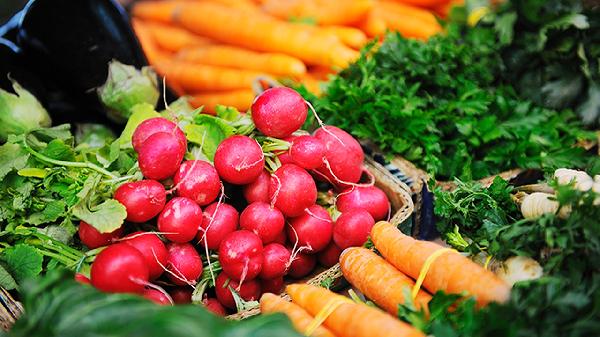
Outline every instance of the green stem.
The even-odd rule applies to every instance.
[[[50,257],[60,262],[66,266],[70,268],[75,265],[78,261],[72,261],[65,258],[65,256],[51,252],[46,251],[38,248],[38,252],[43,255],[46,256]]]
[[[115,175],[108,171],[92,163],[88,162],[75,162],[58,160],[50,158],[34,150],[27,144],[25,139],[24,144],[26,150],[35,157],[40,160],[52,164],[61,166],[70,167],[88,168],[115,179],[119,178],[119,176]]]

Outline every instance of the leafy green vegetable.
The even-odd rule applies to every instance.
[[[119,138],[120,143],[122,147],[132,147],[131,142],[132,136],[136,128],[144,121],[148,119],[157,117],[161,117],[159,113],[154,110],[154,106],[146,103],[142,103],[135,106],[131,108],[131,114],[124,129],[121,134]]]
[[[0,332],[0,336],[15,337],[50,337],[54,336],[67,337],[88,337],[131,336],[160,337],[164,336],[177,337],[221,337],[229,336],[296,337],[300,336],[293,328],[286,316],[282,314],[264,315],[241,321],[229,321],[211,314],[205,309],[195,305],[159,306],[139,296],[122,294],[104,294],[91,287],[74,282],[72,274],[61,271],[51,271],[45,278],[32,279],[24,283],[22,290],[25,313],[8,333]]]
[[[4,90],[0,89],[0,123],[2,126],[0,133],[0,143],[5,142],[10,134],[20,134],[29,130],[41,127],[49,127],[51,124],[51,119],[48,113],[35,97],[25,89],[20,86],[16,81],[13,81],[13,88],[16,94],[13,94]]]
[[[112,142],[116,137],[113,131],[105,125],[99,124],[84,123],[82,124],[76,124],[75,139],[77,145],[86,144],[91,147],[96,148],[102,147],[106,144]]]
[[[42,270],[43,256],[39,254],[35,248],[26,244],[18,244],[3,251],[2,258],[11,274],[18,282],[20,282],[29,277],[37,276]]]

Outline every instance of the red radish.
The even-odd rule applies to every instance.
[[[294,259],[291,263],[289,267],[288,274],[290,277],[297,278],[301,278],[307,276],[315,268],[316,264],[316,259],[315,255],[311,255],[302,253],[298,253]]]
[[[258,300],[261,294],[261,290],[260,283],[256,280],[244,281],[242,285],[235,281],[227,277],[226,273],[222,273],[216,278],[215,287],[215,291],[218,301],[224,306],[231,309],[235,309],[236,308],[234,299],[229,287],[233,288],[234,290],[238,292],[242,299],[247,301]]]
[[[262,268],[259,276],[263,279],[270,279],[282,277],[286,274],[287,270],[287,265],[290,259],[291,255],[287,248],[280,244],[276,243],[272,243],[265,246],[263,250],[262,264]]]
[[[257,277],[261,270],[262,266],[262,258],[263,246],[259,237],[252,232],[245,230],[239,230],[227,235],[221,243],[218,250],[219,260],[224,273],[233,280],[246,282],[247,280],[251,280]]]
[[[159,215],[157,223],[159,231],[165,233],[164,235],[169,241],[181,243],[190,241],[195,237],[202,223],[202,210],[195,202],[188,198],[182,197],[177,197],[170,200]]]
[[[171,243],[167,245],[168,254],[167,265],[168,274],[167,272],[168,277],[175,285],[191,285],[195,284],[201,275],[203,269],[201,257],[193,246],[188,243]]]
[[[303,135],[295,138],[290,148],[289,153],[294,163],[305,169],[315,169],[322,165],[325,157],[326,149],[325,145],[321,140],[309,135]]]
[[[374,220],[370,213],[362,209],[352,209],[340,215],[337,220],[334,226],[333,239],[338,247],[342,249],[355,246],[362,246],[367,240],[372,227],[374,226]]]
[[[317,252],[323,250],[328,244],[331,241],[333,233],[333,223],[328,212],[322,207],[318,205],[313,205],[306,210],[302,215],[290,219],[289,222],[290,226],[287,227],[287,231],[289,240],[292,244],[296,244],[300,247],[308,247],[310,252]]]
[[[290,151],[286,151],[278,154],[277,155],[278,158],[281,164],[281,165],[290,164],[296,164],[289,152]]]
[[[244,186],[243,191],[244,196],[247,202],[250,203],[256,202],[258,201],[269,202],[269,188],[271,176],[266,170],[263,170],[256,180],[255,180],[249,184]]]
[[[263,293],[268,293],[279,294],[282,292],[284,284],[284,280],[283,276],[278,278],[271,279],[265,280],[261,280],[261,289]]]
[[[364,153],[359,143],[349,134],[343,130],[333,126],[327,126],[317,129],[314,133],[314,137],[320,140],[324,143],[326,148],[325,161],[317,170],[320,173],[325,176],[332,182],[340,186],[346,185],[342,182],[356,183],[360,180],[362,173],[362,166],[364,158]]]
[[[286,232],[287,231],[283,230],[277,235],[277,238],[272,242],[274,243],[278,243],[285,246],[285,245],[287,241],[287,237]]]
[[[162,180],[171,177],[176,173],[185,154],[186,149],[176,136],[170,133],[159,132],[148,137],[139,149],[138,154],[138,161],[141,172],[147,179]]]
[[[164,244],[156,234],[147,232],[137,231],[123,238],[123,242],[137,249],[144,257],[149,270],[149,277],[151,281],[161,276],[164,270],[163,268],[167,265],[168,253]]]
[[[226,310],[220,302],[215,298],[204,298],[202,301],[203,305],[205,306],[207,310],[213,313],[218,316],[225,316],[226,314]]]
[[[353,186],[340,193],[336,202],[336,208],[343,213],[352,209],[358,208],[367,210],[376,221],[384,219],[387,217],[390,211],[390,203],[385,193],[380,189],[374,186]]]
[[[142,254],[136,249],[124,243],[118,243],[107,247],[98,254],[91,266],[91,281],[92,285],[103,292],[118,293],[142,293],[149,279],[149,270]]]
[[[80,221],[78,232],[78,235],[83,244],[90,249],[93,249],[110,244],[121,236],[123,232],[123,228],[121,226],[112,232],[106,233],[101,233],[94,227],[83,221]]]
[[[307,106],[305,101],[299,93],[292,89],[285,87],[275,87],[265,91],[256,99],[251,108],[252,118],[258,130],[267,136],[278,138],[284,138],[291,135],[295,131],[299,129],[305,121],[307,116]]]
[[[203,214],[203,218],[200,231],[198,233],[197,239],[200,241],[202,246],[204,246],[204,233],[207,229],[206,238],[208,249],[217,250],[219,247],[223,239],[229,234],[237,230],[238,226],[239,214],[237,210],[229,204],[221,203],[222,204],[214,203],[205,208]]]
[[[79,283],[82,284],[90,284],[91,286],[91,281],[88,277],[83,274],[80,273],[76,273],[74,277],[74,280]]]
[[[170,295],[172,299],[175,304],[186,304],[191,303],[191,298],[193,291],[190,287],[177,287],[170,291]]]
[[[187,147],[187,141],[185,135],[179,127],[174,123],[166,119],[161,117],[156,117],[158,118],[153,118],[143,121],[135,130],[132,136],[132,144],[135,151],[138,152],[143,143],[152,135],[159,132],[162,132],[174,134],[184,147]]]
[[[218,174],[215,168],[208,162],[200,160],[190,160],[182,163],[179,168],[174,177],[174,182],[179,196],[187,197],[193,200],[201,206],[208,205],[216,199],[221,189],[221,182]]]
[[[241,185],[250,183],[257,179],[263,171],[265,161],[262,149],[256,140],[246,136],[236,135],[228,138],[220,143],[216,151],[214,159],[215,167],[221,178],[229,183]]]
[[[328,268],[333,266],[338,263],[340,254],[341,256],[342,249],[340,248],[332,241],[328,246],[317,255],[318,260],[321,265]]]
[[[271,207],[268,203],[262,202],[254,202],[246,207],[240,216],[240,225],[241,229],[245,229],[253,232],[259,236],[264,244],[266,244],[274,241],[283,229],[285,224],[285,219],[282,213],[277,208]]]
[[[166,202],[166,194],[164,186],[160,182],[153,180],[142,180],[140,181],[126,183],[118,187],[113,196],[119,202],[124,205],[127,211],[127,216],[126,220],[131,222],[140,223],[148,221],[158,215],[164,207]]]
[[[277,169],[272,177],[269,191],[270,199],[274,201],[274,205],[287,217],[293,217],[301,215],[305,209],[315,204],[317,197],[317,190],[315,182],[312,177],[307,171],[296,165],[292,164],[286,164]]]
[[[142,294],[142,296],[149,300],[153,301],[155,303],[161,305],[172,305],[171,299],[164,293],[156,289],[148,288],[147,287]]]

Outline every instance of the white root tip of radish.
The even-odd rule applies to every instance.
[[[280,178],[275,174],[271,174],[271,177],[275,179],[276,180],[278,185],[277,188],[273,194],[273,196],[271,200],[271,205],[270,203],[271,208],[274,208],[277,200],[278,195],[280,192],[282,185]]]
[[[322,218],[315,214],[308,208],[307,207],[304,211],[312,217],[319,220],[328,222],[332,222],[331,219],[328,219]]]
[[[342,146],[346,146],[346,144],[336,135],[327,129],[326,126],[322,120],[321,120],[313,106],[309,101],[305,100],[305,102],[310,109],[318,123],[321,128],[327,133],[336,139]]]
[[[374,178],[370,173],[370,177],[372,177],[371,181],[368,183],[357,183],[347,182],[337,177],[333,171],[329,162],[325,157],[323,161],[328,171],[336,181],[339,184],[358,187],[370,187],[374,185],[375,181],[374,182]],[[367,170],[363,170],[363,172],[365,171]]]
[[[158,259],[154,251],[154,249],[152,249],[153,257],[154,255],[155,260],[163,270],[177,279],[191,287],[195,290],[195,283],[194,283],[186,278],[185,277],[174,265],[173,268],[179,275],[176,274],[161,263]]]

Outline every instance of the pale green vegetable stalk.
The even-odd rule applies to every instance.
[[[15,81],[13,81],[13,88],[16,94],[11,93],[0,89],[0,125],[3,125],[0,129],[0,141],[5,142],[9,134],[21,134],[35,128],[44,127],[49,127],[51,124],[51,119],[48,113],[35,97]]]
[[[132,108],[136,105],[142,103],[147,103],[155,107],[159,98],[159,92],[157,88],[157,75],[148,67],[143,67],[140,71],[132,66],[123,64],[113,59],[109,65],[109,71],[107,81],[102,87],[98,88],[98,94],[102,102],[108,110],[108,116],[113,120],[120,123],[126,122],[132,112]]]

